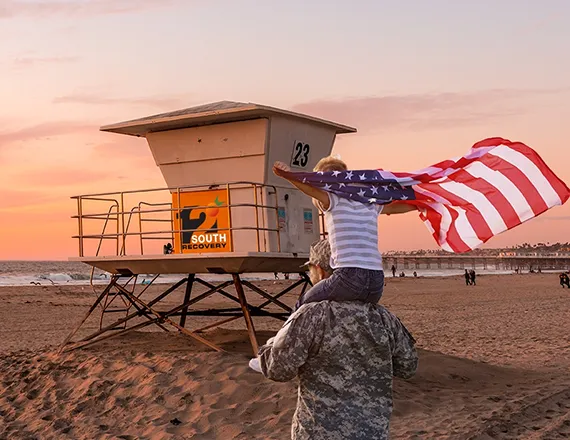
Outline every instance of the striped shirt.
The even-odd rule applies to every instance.
[[[360,268],[371,270],[382,270],[382,258],[378,246],[378,216],[382,209],[382,205],[374,204],[367,204],[339,197],[332,193],[328,193],[330,205],[328,210],[323,210],[331,251],[331,265],[333,269],[344,267]]]

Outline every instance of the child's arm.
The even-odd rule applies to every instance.
[[[287,180],[301,191],[307,195],[319,201],[323,209],[326,210],[329,208],[330,204],[329,197],[327,192],[295,180],[289,178],[284,174],[290,172],[290,168],[282,162],[276,162],[273,166],[273,171],[277,176],[285,178]]]
[[[381,214],[387,214],[387,215],[404,213],[409,212],[414,210],[418,210],[416,206],[402,203],[391,203],[384,206],[381,212]]]

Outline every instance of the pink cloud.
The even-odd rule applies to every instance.
[[[518,32],[515,32],[513,36],[519,37],[520,36],[527,36],[542,30],[550,26],[559,21],[564,19],[564,14],[559,11],[555,11],[541,17],[537,17],[528,24],[521,28],[520,28]]]
[[[32,1],[2,0],[2,4],[0,4],[0,19],[17,17],[21,16],[26,17],[47,17],[57,15],[72,15],[77,16],[106,15],[136,12],[157,8],[162,8],[184,3],[182,0],[91,0],[87,2],[81,2],[69,0],[65,1],[56,1],[52,0],[42,1]]]
[[[561,93],[561,90],[513,90],[499,89],[475,92],[399,95],[376,97],[347,98],[336,100],[319,100],[295,105],[292,110],[344,123],[357,126],[360,132],[367,132],[403,126],[413,130],[418,130],[436,127],[440,128],[453,127],[469,124],[487,122],[497,118],[522,114],[525,110],[520,104],[523,99],[533,96]]]
[[[58,64],[73,63],[78,61],[80,57],[70,56],[60,56],[58,57],[21,57],[14,59],[13,64],[17,67],[29,67],[35,65],[54,64]]]
[[[27,127],[20,129],[4,131],[0,131],[0,150],[9,144],[17,142],[24,142],[34,140],[43,139],[51,137],[86,132],[96,132],[99,127],[91,123],[72,121],[59,121],[57,122],[50,122]]]
[[[163,109],[167,109],[182,106],[189,101],[176,97],[161,97],[157,96],[132,98],[107,97],[96,94],[71,94],[63,96],[57,97],[53,100],[53,104],[74,104],[97,105],[112,105],[116,104],[129,105],[136,105],[152,107]]]

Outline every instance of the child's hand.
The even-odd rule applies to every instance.
[[[289,166],[283,162],[277,161],[276,161],[273,166],[273,172],[278,176],[282,177],[284,174],[284,172],[290,172],[291,170]]]

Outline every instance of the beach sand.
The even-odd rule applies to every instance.
[[[296,398],[296,382],[272,383],[248,368],[247,363],[252,354],[242,319],[206,334],[209,339],[222,345],[230,353],[217,353],[176,332],[151,331],[135,332],[59,356],[53,351],[83,316],[95,297],[87,286],[0,287],[0,439],[288,439]],[[394,380],[394,413],[391,428],[394,439],[570,439],[570,290],[560,288],[556,274],[478,276],[477,286],[465,286],[462,277],[388,279],[382,303],[400,317],[418,341],[420,365],[417,375],[410,381]],[[281,323],[263,318],[255,321],[262,342],[275,333]],[[100,325],[95,317],[89,320],[78,336],[94,331]],[[228,305],[218,294],[204,303],[209,307]],[[264,287],[270,291],[282,287],[284,282],[264,282]],[[188,323],[197,328],[210,320],[190,318]],[[164,306],[174,305],[184,292],[180,292]],[[285,295],[284,302],[294,304],[295,296]]]

